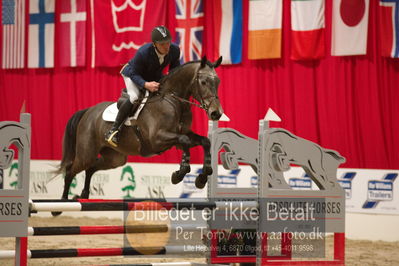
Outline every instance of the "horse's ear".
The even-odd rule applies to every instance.
[[[223,56],[220,56],[217,61],[213,64],[215,69],[216,68],[221,64],[223,58],[221,57]]]
[[[205,67],[206,63],[207,63],[207,59],[205,55],[204,55],[201,60],[201,67],[200,65],[201,68]]]

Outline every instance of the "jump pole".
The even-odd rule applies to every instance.
[[[155,263],[137,264],[123,264],[123,265],[124,266],[210,266],[207,264],[203,263],[185,262],[168,262],[164,263]],[[118,264],[112,264],[108,265],[95,265],[98,266],[122,266],[122,265]],[[213,265],[216,266],[218,265]],[[219,265],[222,266],[224,265]]]
[[[111,256],[136,256],[155,255],[178,254],[190,254],[203,253],[206,249],[206,245],[200,246],[195,245],[193,248],[189,248],[186,246],[175,246],[153,247],[144,247],[135,249],[131,247],[113,248],[97,248],[87,249],[83,248],[75,249],[53,249],[31,250],[27,250],[26,256],[31,259],[40,258],[55,258],[76,257]],[[14,249],[9,251],[0,251],[0,259],[9,259],[15,257],[15,253]]]
[[[200,228],[206,229],[206,227],[193,224],[181,226],[177,225],[169,225],[164,224],[160,225],[138,225],[104,226],[80,226],[58,227],[28,227],[28,236],[44,236],[67,235],[81,235],[114,234],[123,234],[146,233],[159,233],[175,231],[181,229],[189,231],[198,231],[202,229]]]
[[[220,201],[210,202],[206,201],[202,202],[133,202],[115,202],[111,200],[110,202],[107,201],[97,202],[35,202],[31,201],[30,206],[30,212],[46,212],[50,211],[55,212],[66,212],[70,211],[74,212],[87,211],[145,211],[168,210],[196,210],[213,209],[217,208],[221,210],[233,207],[246,207],[250,208],[258,206],[256,201],[238,202],[230,202]]]

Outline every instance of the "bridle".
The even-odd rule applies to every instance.
[[[181,102],[182,102],[193,105],[202,109],[208,112],[209,109],[211,105],[214,101],[219,99],[220,98],[216,95],[212,95],[204,98],[201,94],[198,93],[199,97],[200,97],[199,104],[195,102],[188,100],[185,99],[172,93],[169,95]],[[195,82],[196,83],[195,85],[199,87],[201,86],[200,82],[200,76],[204,76],[209,77],[213,79],[217,76],[213,74],[206,74],[199,72],[198,72],[192,83],[193,86]],[[211,100],[207,106],[204,101],[208,99],[212,99]]]

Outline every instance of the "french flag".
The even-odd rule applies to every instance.
[[[380,0],[380,6],[379,10],[380,14],[380,37],[382,53],[383,56],[395,58],[399,58],[399,0]]]
[[[242,25],[243,21],[242,0],[217,0],[212,1],[214,5],[215,33],[214,39],[215,41],[215,55],[218,57],[223,56],[222,64],[237,64],[242,62]]]

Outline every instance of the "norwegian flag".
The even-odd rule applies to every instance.
[[[181,57],[180,59],[181,63],[200,59],[202,52],[202,39],[203,35],[204,23],[203,0],[175,0],[176,6],[176,43],[180,46],[181,52]]]

